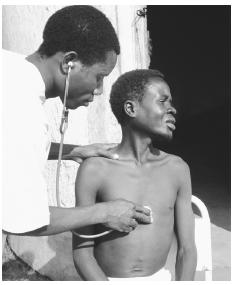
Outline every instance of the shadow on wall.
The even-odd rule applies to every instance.
[[[230,138],[231,64],[231,7],[227,5],[199,5],[148,5],[148,29],[153,45],[150,68],[158,69],[164,73],[170,86],[173,99],[179,113],[178,122],[172,145],[163,147],[166,151],[180,156],[189,164],[192,177],[193,193],[204,201],[207,206],[213,223],[228,230],[230,226],[230,158]]]

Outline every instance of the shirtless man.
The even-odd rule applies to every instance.
[[[154,70],[136,70],[125,73],[113,85],[110,98],[112,110],[122,128],[122,142],[112,151],[120,156],[118,161],[102,158],[90,158],[82,163],[77,174],[76,185],[76,202],[78,206],[91,205],[97,202],[105,202],[120,198],[127,199],[150,207],[153,215],[153,224],[140,224],[128,234],[115,231],[101,238],[86,240],[73,235],[73,254],[75,267],[84,280],[115,280],[125,278],[135,278],[141,280],[171,280],[164,268],[175,231],[178,245],[175,269],[175,280],[194,280],[197,258],[194,237],[194,218],[191,205],[191,179],[188,165],[179,157],[164,152],[156,148],[157,142],[161,139],[171,140],[175,129],[175,117],[176,111],[171,102],[172,100],[170,90],[161,73]],[[78,229],[78,233],[91,234],[104,230],[94,226]]]

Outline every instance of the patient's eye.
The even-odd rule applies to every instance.
[[[161,97],[159,101],[162,102],[162,103],[167,101],[167,97],[162,97],[162,99]]]

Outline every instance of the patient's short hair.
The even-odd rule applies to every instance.
[[[142,100],[146,86],[149,84],[152,79],[164,80],[164,76],[161,72],[157,70],[147,69],[136,69],[138,70],[133,70],[125,73],[119,77],[113,85],[111,90],[110,99],[111,108],[115,116],[120,124],[123,125],[127,122],[128,118],[124,110],[124,105],[125,101],[130,100],[136,100],[139,102]]]

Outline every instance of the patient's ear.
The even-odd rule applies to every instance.
[[[136,117],[138,106],[137,102],[136,101],[128,100],[126,102],[125,100],[124,106],[124,110],[126,114],[127,115],[132,118]]]

